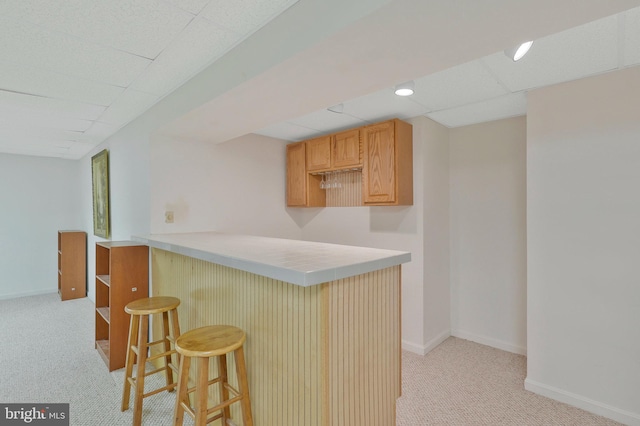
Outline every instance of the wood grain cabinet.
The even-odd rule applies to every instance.
[[[129,241],[117,241],[113,242],[102,242],[96,243],[96,277],[95,347],[105,362],[110,372],[125,366],[130,316],[124,311],[124,307],[130,302],[137,299],[148,297],[149,267],[149,255],[148,246]]]
[[[347,131],[306,141],[306,166],[307,172],[337,170],[362,167],[362,151],[360,141],[360,129],[353,129]]]
[[[337,169],[362,167],[362,147],[360,137],[360,129],[353,129],[339,133],[333,136],[332,153],[331,152],[332,164],[332,168]]]
[[[331,146],[332,136],[326,136],[305,141],[306,157],[306,171],[308,172],[326,170],[331,168]]]
[[[364,153],[362,174],[363,184],[363,204],[368,205],[413,205],[413,166],[412,143],[412,125],[397,119],[362,127],[361,132]]]
[[[287,145],[287,174],[286,185],[287,207],[323,207],[327,205],[327,194],[320,186],[322,174],[326,172],[355,170],[362,178],[362,205],[413,205],[413,184],[412,125],[397,119],[387,121]],[[354,204],[337,204],[341,206]]]
[[[307,146],[304,141],[286,145],[286,168],[287,166],[286,190],[287,206],[292,207],[321,207],[326,205],[326,201],[325,195],[320,186],[320,181],[321,177],[307,173],[306,164],[306,156]]]
[[[87,239],[85,231],[58,231],[58,290],[61,300],[67,300],[86,297],[87,274],[86,269],[86,249]]]

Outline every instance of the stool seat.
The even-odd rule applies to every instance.
[[[210,357],[222,355],[233,351],[242,346],[246,339],[246,335],[244,331],[234,326],[222,325],[214,325],[197,328],[189,331],[178,338],[175,344],[176,349],[180,354],[192,357]]]
[[[147,315],[165,312],[176,308],[180,305],[180,301],[178,298],[165,296],[155,296],[157,297],[145,298],[136,300],[129,303],[125,306],[125,312],[132,315]]]
[[[253,421],[243,346],[247,336],[244,331],[236,327],[228,325],[211,325],[190,330],[176,339],[175,348],[180,356],[180,363],[178,381],[178,392],[174,412],[174,426],[182,426],[185,412],[194,418],[194,425],[203,426],[220,419],[222,425],[235,424],[231,420],[230,404],[240,403],[244,426],[253,426]],[[227,354],[233,354],[235,363],[238,388],[233,387],[228,381],[227,360]],[[208,387],[214,384],[218,384],[220,399],[218,405],[208,408]],[[195,387],[188,388],[190,369],[192,357],[196,360],[197,366],[195,378]],[[217,370],[218,374],[216,378],[209,380],[209,360],[216,357],[218,366]],[[194,406],[190,404],[189,393],[194,393]]]

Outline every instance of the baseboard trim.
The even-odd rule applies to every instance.
[[[640,413],[634,413],[619,409],[582,396],[534,381],[528,378],[525,378],[525,389],[532,392],[557,401],[565,403],[590,412],[630,426],[640,426]]]
[[[424,345],[417,345],[411,342],[403,340],[402,343],[402,349],[421,355],[425,355],[439,345],[451,335],[449,330],[445,330]]]
[[[509,352],[521,355],[526,355],[527,351],[525,347],[520,346],[496,339],[480,335],[462,330],[452,330],[451,334],[452,336],[489,346]]]
[[[56,290],[40,290],[38,291],[27,292],[21,293],[16,293],[5,295],[0,295],[0,300],[6,300],[19,298],[24,297],[40,295],[47,294],[55,293],[58,291]]]

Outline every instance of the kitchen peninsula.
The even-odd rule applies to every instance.
[[[210,324],[229,324],[242,328],[248,334],[245,347],[253,412],[256,425],[320,426],[344,424],[355,425],[395,425],[395,405],[401,391],[401,333],[400,322],[401,264],[410,261],[410,253],[405,252],[294,240],[206,232],[200,233],[152,235],[133,238],[152,247],[152,294],[178,297],[182,302],[178,310],[182,331]]]

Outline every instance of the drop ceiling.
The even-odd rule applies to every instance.
[[[267,23],[299,0],[111,0],[107,1],[83,0],[45,1],[37,0],[0,1],[0,152],[68,158],[79,158]]]
[[[387,0],[379,11],[296,54],[170,123],[169,130],[179,137],[219,142],[251,132],[293,141],[392,117],[407,118],[424,115],[450,128],[524,114],[528,90],[640,64],[640,7],[613,15],[605,12],[640,5],[640,1],[618,1],[616,6],[595,1],[583,2],[580,9],[565,18],[547,18],[550,8],[572,8],[553,1],[508,2],[494,1],[496,7],[485,7],[469,0],[467,10],[457,10],[446,1]],[[21,0],[0,3],[0,152],[74,159],[81,158],[114,133],[164,99],[203,69],[207,69],[282,13],[317,0],[112,0],[106,3],[94,0],[67,0],[60,2]],[[513,63],[502,54],[498,39],[501,34],[516,34],[520,27],[526,32],[527,22],[506,23],[517,10],[544,6],[535,18],[542,30],[554,33],[537,38],[531,51],[521,62]],[[506,22],[501,31],[484,31],[469,42],[475,28],[461,28],[443,41],[432,35],[447,32],[451,16],[485,24],[485,30],[494,22]],[[375,63],[371,55],[381,53],[399,65],[365,73],[353,69],[355,61]],[[390,81],[397,83],[414,78],[417,92],[407,99],[394,96]],[[278,96],[277,89],[305,81],[307,85],[293,95]],[[410,56],[428,55],[429,66],[412,62]],[[309,72],[309,66],[322,63],[332,65],[323,72]],[[325,110],[337,102],[344,105],[342,115]],[[389,33],[369,32],[383,21]],[[403,17],[408,5],[423,12]],[[354,56],[348,48],[364,48],[361,56]],[[356,89],[339,91],[354,82]],[[481,50],[477,46],[492,46],[492,50]],[[330,75],[334,84],[326,84]]]
[[[415,95],[408,97],[399,97],[394,94],[394,88],[390,87],[353,99],[342,100],[342,113],[335,113],[324,109],[265,127],[255,132],[264,135],[287,140],[296,141],[339,130],[362,125],[394,117],[405,119],[422,115],[451,128],[517,116],[525,115],[527,106],[527,91],[534,89],[638,65],[640,64],[640,7],[622,13],[604,18],[535,40],[533,47],[521,61],[513,62],[502,51],[422,77],[415,79]]]

